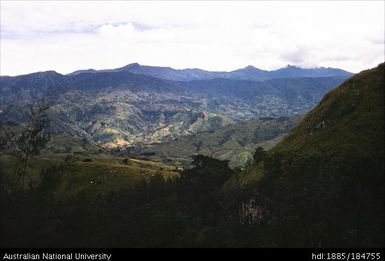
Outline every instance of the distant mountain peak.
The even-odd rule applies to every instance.
[[[314,68],[304,68],[297,65],[295,65],[287,64],[286,67],[280,68],[283,69],[299,69],[303,70],[310,69],[316,69]]]
[[[25,76],[40,77],[40,78],[53,77],[61,76],[63,75],[53,70],[49,70],[47,71],[42,71],[29,74],[23,75]]]
[[[129,68],[137,68],[142,66],[138,63],[132,63],[130,64],[129,64],[121,68],[131,69]]]
[[[249,66],[244,67],[244,69],[257,69],[257,68],[251,65],[247,65]]]
[[[42,75],[59,75],[59,73],[53,70],[49,70],[47,71],[41,71],[34,73],[31,74]]]

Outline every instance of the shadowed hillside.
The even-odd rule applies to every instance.
[[[257,158],[257,165],[242,175],[246,178],[252,174],[260,177],[257,185],[251,188],[248,195],[250,204],[259,209],[264,213],[257,223],[266,221],[274,243],[281,246],[330,246],[336,247],[359,246],[383,246],[384,242],[384,111],[384,63],[375,68],[364,71],[345,81],[342,85],[328,93],[318,105],[271,151],[265,154],[261,153]]]

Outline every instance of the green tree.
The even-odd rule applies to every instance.
[[[29,105],[27,114],[29,122],[24,126],[17,129],[8,129],[5,134],[6,139],[6,148],[16,159],[13,172],[14,172],[16,179],[16,189],[23,189],[25,184],[26,171],[28,162],[31,157],[39,154],[46,146],[50,138],[49,133],[45,131],[49,125],[49,120],[48,113],[49,105],[46,99],[44,98],[35,105]]]
[[[258,164],[260,162],[265,160],[267,155],[266,151],[262,148],[263,147],[258,146],[255,151],[253,155],[254,163]]]
[[[178,182],[178,194],[184,203],[194,215],[198,215],[204,218],[209,218],[214,221],[216,215],[219,215],[219,213],[222,208],[220,202],[221,193],[223,184],[230,178],[233,173],[228,165],[228,161],[223,161],[200,155],[195,155],[192,162],[193,168],[184,170],[181,174],[181,176]]]

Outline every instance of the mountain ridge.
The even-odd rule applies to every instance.
[[[253,118],[290,116],[304,113],[315,105],[324,94],[347,78],[343,75],[332,77],[303,77],[281,78],[258,81],[227,78],[219,78],[184,81],[175,81],[157,78],[152,75],[145,75],[123,70],[119,71],[87,72],[71,75],[64,75],[51,71],[11,77],[0,77],[0,121],[22,123],[25,118],[26,105],[36,102],[44,96],[49,97],[53,103],[51,115],[57,125],[56,129],[66,125],[69,130],[78,130],[72,132],[89,138],[89,134],[99,145],[111,148],[129,146],[139,143],[165,142],[181,136],[186,136],[203,131],[211,131],[226,124],[246,121]],[[130,66],[130,68],[141,67],[137,63]],[[249,67],[245,71],[255,69]]]
[[[251,65],[246,66],[246,67],[230,71],[209,71],[196,68],[176,69],[170,67],[166,67],[142,65],[138,63],[134,63],[115,69],[110,69],[96,70],[92,69],[82,70],[78,70],[66,75],[75,75],[84,73],[115,72],[127,71],[140,74],[152,76],[163,79],[177,81],[204,80],[218,78],[225,78],[245,80],[254,80],[258,81],[279,78],[308,77],[321,77],[344,76],[349,76],[353,74],[351,73],[340,69],[327,67],[303,68],[289,65],[286,67],[270,71],[257,68]]]

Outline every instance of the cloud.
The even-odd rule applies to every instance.
[[[230,70],[251,65],[264,69],[274,69],[290,64],[308,67],[315,66],[333,66],[356,72],[376,65],[384,60],[384,2],[353,1],[335,2],[286,2],[216,1],[210,2],[142,1],[85,1],[21,2],[1,1],[1,75],[13,75],[53,69],[61,73],[68,73],[78,69],[89,68],[99,69],[120,67],[133,62],[150,65],[167,66],[178,68],[201,68],[211,70]]]
[[[309,55],[310,50],[302,47],[300,46],[295,46],[295,49],[293,50],[288,51],[287,53],[283,53],[281,57],[290,64],[302,64],[307,62]]]

